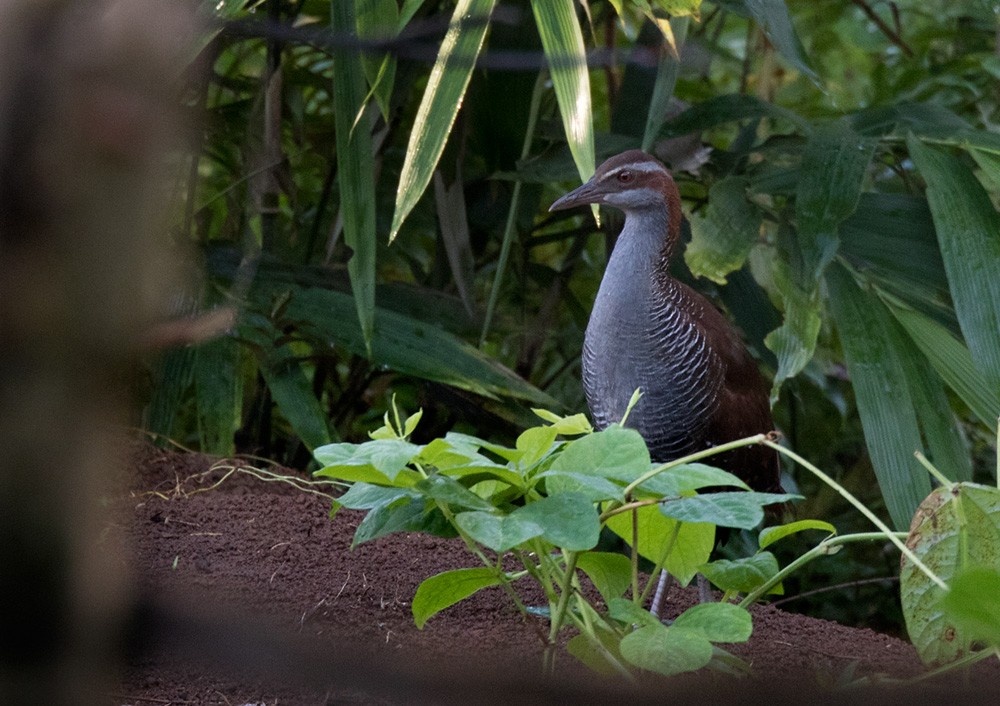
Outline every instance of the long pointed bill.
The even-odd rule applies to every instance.
[[[551,204],[548,210],[551,211],[563,210],[587,204],[602,203],[604,194],[592,178],[591,180],[574,190],[566,194]]]

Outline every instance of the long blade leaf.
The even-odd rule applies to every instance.
[[[398,186],[390,235],[390,242],[397,236],[403,223],[427,188],[442,153],[463,99],[488,28],[488,20],[496,0],[458,0],[451,21],[432,70],[414,121]],[[332,0],[335,5],[340,0]]]
[[[376,249],[374,164],[371,135],[367,118],[363,114],[367,94],[362,63],[357,52],[346,48],[333,50],[333,101],[340,203],[345,241],[353,252],[348,264],[356,311],[365,342],[367,356],[371,356],[371,341],[374,322]],[[332,32],[353,33],[355,29],[354,1],[346,0],[331,0],[331,28]]]

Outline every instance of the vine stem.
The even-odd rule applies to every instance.
[[[807,564],[818,557],[832,553],[831,549],[838,546],[855,542],[884,540],[886,535],[882,532],[871,532],[838,536],[825,539],[815,547],[800,556],[783,568],[769,580],[746,595],[743,600],[739,603],[740,607],[747,608],[767,593],[770,589]],[[908,533],[898,532],[892,534],[905,538]]]
[[[903,554],[909,560],[939,587],[945,591],[949,590],[948,585],[920,560],[892,530],[857,498],[820,469],[793,451],[765,438],[760,443],[791,459],[814,474],[838,493],[857,509],[879,529]]]

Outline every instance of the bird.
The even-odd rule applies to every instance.
[[[774,430],[768,391],[757,364],[733,326],[708,299],[670,274],[670,265],[678,250],[682,220],[680,195],[675,180],[660,161],[637,149],[607,159],[586,183],[555,201],[548,210],[557,211],[595,203],[624,211],[625,222],[608,261],[585,333],[582,355],[582,385],[595,428],[602,429],[621,420],[637,387],[643,393],[627,418],[626,426],[636,429],[645,440],[653,462],[662,463],[733,440]],[[711,457],[706,461],[736,475],[755,491],[781,493],[780,468],[776,452],[762,445],[752,445]]]

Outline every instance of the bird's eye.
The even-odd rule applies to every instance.
[[[631,171],[625,170],[617,173],[617,178],[620,183],[626,184],[632,182],[634,178],[634,175]]]

